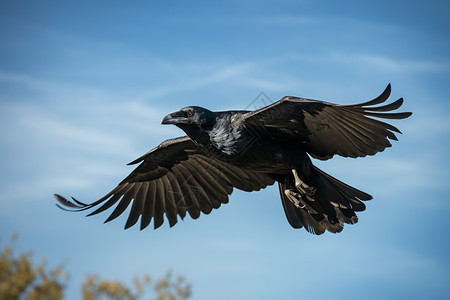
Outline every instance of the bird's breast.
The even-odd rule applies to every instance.
[[[210,138],[211,144],[224,154],[232,156],[237,154],[240,150],[243,136],[241,132],[232,128],[221,126],[213,129],[210,134]]]

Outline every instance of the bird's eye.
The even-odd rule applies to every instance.
[[[190,117],[191,117],[195,114],[194,113],[192,110],[188,110],[187,112],[187,116]]]

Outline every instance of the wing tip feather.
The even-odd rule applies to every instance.
[[[64,197],[60,195],[55,193],[53,195],[58,202],[60,204],[56,204],[58,208],[68,211],[81,211],[86,209],[90,207],[90,205],[79,201],[73,197],[71,197],[72,201],[71,201]]]

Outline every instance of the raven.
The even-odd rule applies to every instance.
[[[177,223],[178,215],[182,220],[188,212],[193,219],[199,218],[201,212],[206,214],[226,203],[234,188],[246,191],[257,191],[277,182],[284,210],[289,224],[294,228],[305,228],[309,233],[322,234],[326,230],[334,233],[342,231],[344,223],[353,224],[358,221],[355,212],[366,210],[363,201],[370,200],[372,196],[340,181],[314,166],[310,158],[326,160],[336,155],[353,158],[376,154],[391,146],[389,140],[397,140],[394,132],[401,133],[396,127],[373,118],[402,119],[411,116],[410,112],[390,112],[399,108],[403,102],[402,97],[393,103],[376,106],[388,100],[391,89],[390,83],[381,95],[370,101],[352,105],[341,105],[309,99],[287,96],[272,104],[255,111],[244,110],[215,112],[196,106],[187,107],[163,117],[162,124],[174,124],[185,132],[186,136],[167,140],[129,164],[141,164],[109,193],[93,203],[86,204],[74,199],[70,201],[55,193],[60,208],[73,211],[82,211],[97,207],[90,215],[99,214],[119,202],[105,223],[118,217],[131,204],[131,209],[125,225],[126,229],[136,224],[141,216],[140,230],[147,227],[153,219],[155,229],[163,225],[165,213],[171,228]]]

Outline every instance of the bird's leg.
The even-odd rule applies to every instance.
[[[306,208],[306,204],[301,202],[304,202],[299,199],[301,199],[301,195],[297,193],[290,189],[286,189],[284,192],[286,196],[297,208]]]
[[[292,168],[291,170],[295,180],[295,185],[298,191],[302,194],[306,196],[309,201],[315,201],[313,197],[316,191],[316,188],[313,187],[308,185],[303,181],[300,178],[295,168]]]
[[[317,214],[318,212],[311,207],[310,204],[307,204],[301,194],[292,190],[293,189],[286,189],[284,192],[287,198],[298,208],[304,209],[310,213],[313,214]]]

